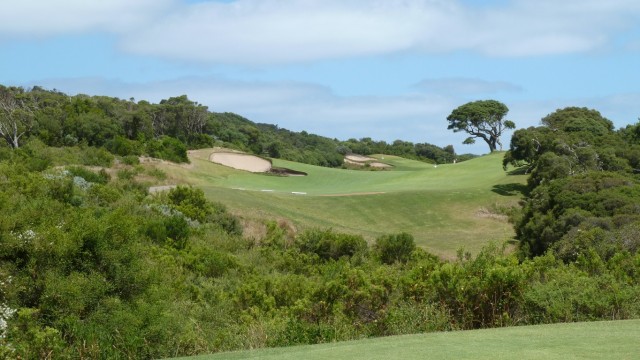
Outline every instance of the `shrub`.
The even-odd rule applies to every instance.
[[[87,147],[82,151],[81,160],[82,164],[88,166],[96,166],[109,167],[113,164],[114,156],[103,148]]]
[[[336,233],[331,230],[321,230],[315,229],[306,231],[302,234],[298,240],[298,245],[301,251],[315,254],[325,261],[331,259],[336,260],[342,257],[352,257],[357,254],[365,252],[367,248],[367,244],[363,237],[359,235],[355,235]]]
[[[392,264],[396,262],[400,262],[404,263],[408,261],[416,247],[413,236],[407,233],[400,233],[398,234],[381,236],[377,239],[374,247],[376,256],[385,264]]]
[[[140,148],[140,144],[134,140],[130,140],[121,136],[116,136],[115,138],[110,140],[106,142],[105,146],[111,153],[122,156],[137,155],[141,154]]]
[[[78,166],[73,166],[66,169],[72,176],[76,176],[80,177],[89,182],[101,184],[105,184],[110,180],[110,176],[103,168],[97,173],[90,170],[86,168]]]
[[[122,162],[127,165],[136,165],[140,164],[139,157],[136,155],[128,155],[122,157]]]
[[[187,155],[187,148],[180,140],[167,136],[162,136],[160,139],[151,141],[152,142],[147,143],[147,151],[150,156],[171,161],[178,163],[189,162]]]

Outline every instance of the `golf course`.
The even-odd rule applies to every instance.
[[[515,130],[513,122],[503,118],[508,107],[495,100],[475,101],[456,108],[447,118],[450,130],[477,132],[467,126],[491,129],[488,155],[460,154],[452,147],[398,140],[391,143],[368,138],[341,140],[254,122],[233,113],[213,113],[184,95],[154,104],[101,96],[69,96],[55,90],[1,88],[6,106],[17,109],[0,120],[9,125],[33,124],[0,145],[0,316],[0,359],[155,359],[197,356],[201,359],[420,359],[424,358],[463,359],[633,359],[640,351],[640,123],[617,129],[595,109],[567,107],[542,118],[540,126]],[[508,150],[502,152],[499,135],[503,129],[514,129]]]
[[[405,231],[412,234],[419,246],[435,254],[448,258],[453,257],[459,248],[474,253],[490,241],[501,243],[513,238],[513,229],[502,212],[517,204],[526,180],[526,175],[513,175],[503,169],[501,163],[503,154],[499,152],[456,164],[437,165],[387,155],[373,155],[379,161],[392,166],[389,170],[351,170],[320,167],[276,159],[272,159],[274,167],[289,169],[308,174],[304,176],[276,176],[239,170],[209,161],[215,149],[202,149],[189,152],[190,166],[182,166],[169,163],[158,164],[168,175],[167,183],[192,185],[202,189],[209,199],[223,203],[234,213],[252,222],[276,219],[292,222],[296,229],[319,228],[331,228],[337,231],[363,235],[369,242],[382,234]]]
[[[193,357],[183,359],[201,360],[272,359],[290,360],[303,359],[367,360],[372,359],[463,359],[486,360],[503,359],[545,359],[549,360],[582,359],[635,359],[640,351],[640,320],[627,320],[627,321],[579,323],[525,326],[519,327],[421,334],[389,337],[336,343],[243,351]]]

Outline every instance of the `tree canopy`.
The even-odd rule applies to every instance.
[[[509,110],[507,106],[500,102],[495,100],[481,100],[467,103],[453,110],[451,114],[447,117],[449,124],[448,129],[457,132],[462,131],[467,132],[470,136],[464,142],[464,144],[474,144],[476,138],[481,138],[487,143],[491,152],[495,151],[499,145],[502,150],[502,145],[500,137],[505,129],[511,129],[515,128],[515,123],[509,120],[503,120]]]
[[[612,123],[595,110],[585,108],[569,107],[552,112],[541,120],[542,126],[518,130],[514,133],[508,150],[503,161],[503,165],[525,166],[531,174],[528,180],[528,195],[520,218],[515,221],[515,228],[524,256],[539,256],[550,250],[565,260],[574,260],[587,249],[592,249],[605,259],[618,251],[637,251],[640,222],[637,205],[640,201],[640,182],[637,176],[640,160],[640,143],[635,135],[638,124],[615,132]]]

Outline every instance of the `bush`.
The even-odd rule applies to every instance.
[[[407,263],[416,247],[413,236],[407,233],[401,233],[399,234],[382,236],[377,239],[374,247],[376,256],[380,259],[380,261],[386,264],[391,264],[398,262]]]
[[[115,138],[106,142],[105,146],[111,153],[122,156],[127,156],[132,155],[136,156],[141,154],[140,147],[140,143],[134,140],[130,140],[121,136],[116,136]]]
[[[140,161],[138,156],[134,155],[129,155],[122,157],[122,162],[127,165],[131,165],[131,166],[140,164]]]
[[[331,259],[336,260],[342,257],[348,257],[350,258],[359,253],[364,253],[367,249],[367,244],[363,237],[359,235],[355,235],[336,233],[331,230],[321,230],[315,229],[306,231],[302,234],[298,240],[298,246],[302,252],[311,253],[315,254],[325,261]]]
[[[162,136],[160,139],[151,141],[147,144],[147,151],[150,156],[171,161],[178,163],[189,162],[187,154],[187,149],[184,143],[177,139],[167,136]]]
[[[72,176],[80,177],[87,181],[92,183],[105,184],[110,180],[110,175],[106,171],[102,169],[97,173],[90,170],[86,168],[77,166],[73,166],[66,169]]]
[[[93,166],[110,167],[114,160],[114,156],[103,148],[87,147],[82,151],[81,160],[82,164],[88,166]]]

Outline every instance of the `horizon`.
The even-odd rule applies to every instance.
[[[539,125],[540,119],[557,109],[569,106],[588,107],[599,111],[618,127],[638,122],[640,37],[640,4],[629,0],[556,2],[520,0],[392,1],[307,1],[243,0],[229,1],[145,0],[98,3],[70,0],[55,4],[42,0],[0,4],[0,65],[5,71],[0,81],[7,86],[41,87],[70,94],[102,95],[155,102],[182,94],[216,112],[233,112],[252,121],[344,140],[367,137],[390,143],[398,139],[441,146],[453,145],[457,153],[487,154],[487,146],[482,140],[471,146],[462,144],[466,134],[448,131],[446,118],[454,108],[472,100],[495,99],[509,106],[508,118],[519,128]],[[503,149],[508,149],[510,132],[502,136]]]

